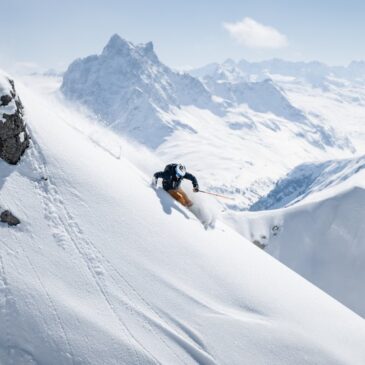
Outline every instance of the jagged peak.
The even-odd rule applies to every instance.
[[[145,52],[154,52],[154,47],[153,42],[149,41],[151,42],[146,42],[148,43],[144,44],[144,48]]]
[[[124,39],[117,34],[114,34],[110,39],[107,44],[104,48],[102,54],[107,56],[116,55],[132,55],[134,58],[137,54],[148,58],[154,62],[158,62],[158,58],[154,51],[154,47],[152,42],[143,43],[136,45]]]
[[[110,39],[107,44],[104,48],[102,54],[106,55],[107,54],[112,54],[117,52],[121,52],[130,51],[135,48],[133,44],[127,41],[121,37],[117,34],[114,34]]]
[[[224,67],[225,66],[234,67],[236,66],[236,62],[233,59],[229,58],[227,59],[223,62]]]
[[[138,47],[139,53],[145,57],[149,58],[152,61],[156,63],[160,62],[155,52],[154,51],[154,47],[153,42],[149,41],[150,42],[139,44]]]

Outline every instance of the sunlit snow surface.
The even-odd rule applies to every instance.
[[[179,206],[159,188],[156,192],[149,185],[151,171],[161,167],[160,162],[147,151],[128,143],[54,97],[38,96],[37,92],[16,81],[17,90],[24,105],[33,143],[19,166],[10,168],[1,163],[0,207],[10,207],[23,223],[12,229],[0,224],[0,363],[5,364],[239,364],[363,364],[365,357],[363,342],[365,335],[364,320],[275,260],[221,222],[217,223],[216,229],[206,231],[193,215]]]

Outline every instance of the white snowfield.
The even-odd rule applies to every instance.
[[[151,189],[142,165],[153,159],[142,149],[136,152],[117,137],[108,146],[102,143],[102,128],[89,125],[84,117],[42,97],[16,82],[16,88],[25,107],[26,118],[34,141],[19,166],[13,168],[0,163],[0,207],[11,208],[23,223],[12,229],[0,223],[0,361],[1,365],[116,364],[331,364],[362,365],[365,361],[365,323],[363,319],[259,249],[219,221],[216,229],[205,231],[200,223],[162,191]]]

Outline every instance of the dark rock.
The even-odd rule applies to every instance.
[[[8,210],[4,210],[0,215],[0,221],[4,223],[6,223],[10,226],[15,226],[19,224],[20,224],[20,220],[15,216]]]
[[[255,241],[252,241],[256,246],[264,250],[266,246],[266,245],[262,243],[258,240],[253,240]]]
[[[0,96],[0,106],[6,106],[11,102],[12,98],[10,95],[5,94],[5,95]]]
[[[29,145],[29,135],[27,131],[23,116],[23,106],[19,98],[16,93],[13,80],[8,79],[11,86],[10,96],[9,94],[0,95],[0,158],[13,165],[17,164],[23,154]],[[4,112],[4,107],[10,104],[12,101],[15,105],[13,114],[8,114]]]

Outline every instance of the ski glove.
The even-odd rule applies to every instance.
[[[195,186],[193,189],[194,192],[199,192],[199,186]]]

